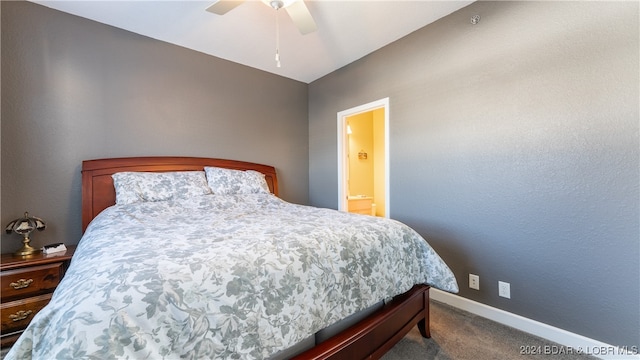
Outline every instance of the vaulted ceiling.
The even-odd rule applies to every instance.
[[[474,1],[382,1],[370,0],[366,1],[306,0],[306,4],[317,25],[317,31],[302,36],[285,10],[277,11],[260,1],[248,0],[224,15],[210,13],[204,10],[216,1],[98,1],[94,0],[74,1],[49,1],[31,0],[36,3],[65,12],[242,64],[303,82],[309,83],[370,53],[469,4]],[[276,15],[279,23],[279,48],[281,67],[277,67],[275,59],[276,39]]]

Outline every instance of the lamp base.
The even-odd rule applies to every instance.
[[[40,252],[42,250],[34,248],[27,243],[24,243],[22,248],[15,252],[14,255],[17,256],[27,256],[35,254]]]

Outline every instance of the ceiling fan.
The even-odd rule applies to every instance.
[[[303,0],[260,0],[265,4],[277,10],[284,8],[287,12],[296,26],[299,30],[301,34],[305,35],[313,32],[317,30],[317,26],[306,5]],[[219,15],[223,15],[245,2],[245,0],[219,0],[205,10]]]

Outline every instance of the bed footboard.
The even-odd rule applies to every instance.
[[[388,351],[410,331],[417,324],[423,337],[430,337],[429,324],[429,287],[424,285],[417,285],[408,292],[395,298],[376,313],[350,328],[294,358],[298,360],[307,359],[344,359],[348,360],[359,359],[378,359]]]

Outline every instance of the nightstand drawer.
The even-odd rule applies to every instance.
[[[45,306],[51,298],[55,289],[67,270],[76,247],[75,245],[69,245],[66,251],[49,254],[40,253],[24,257],[20,257],[10,253],[2,254],[0,260],[0,296],[1,300],[0,311],[1,326],[0,337],[0,347],[10,346],[16,341],[22,331],[29,323],[37,312]]]
[[[18,300],[11,302],[3,303],[0,307],[1,330],[2,334],[7,334],[24,329],[29,323],[35,314],[48,304],[52,296],[52,293],[42,295],[22,300]]]
[[[2,272],[1,277],[1,298],[3,302],[17,298],[23,298],[34,295],[53,291],[59,283],[64,270],[64,263],[61,262],[31,267],[12,270]]]

